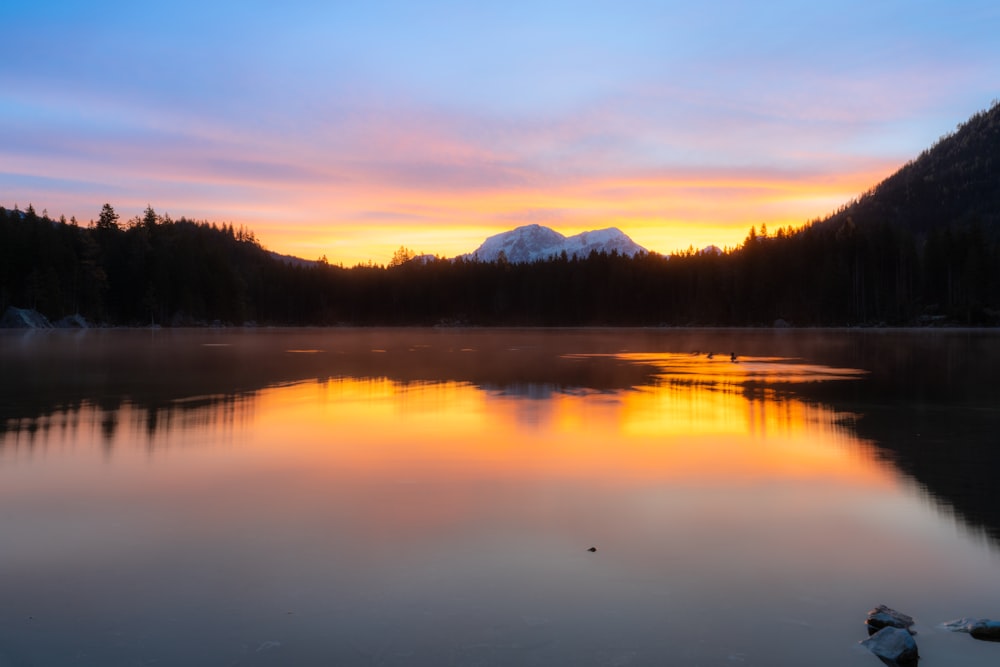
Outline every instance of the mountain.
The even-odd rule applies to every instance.
[[[906,229],[921,238],[936,229],[949,226],[958,228],[979,227],[992,238],[1000,237],[1000,100],[987,110],[974,115],[898,171],[819,224],[840,227],[849,221],[855,226],[886,224]]]
[[[302,268],[307,268],[318,264],[318,262],[314,260],[309,260],[291,255],[281,254],[274,251],[267,250],[266,252],[269,257],[284,264]]]
[[[634,242],[616,227],[586,232],[567,237],[547,227],[535,224],[516,228],[487,238],[478,249],[462,257],[487,262],[496,261],[502,252],[510,263],[529,263],[557,256],[564,252],[570,257],[587,257],[592,251],[609,253],[616,252],[620,255],[633,256],[648,251]]]

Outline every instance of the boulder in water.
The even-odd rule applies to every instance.
[[[1000,621],[985,619],[970,618],[966,617],[943,623],[940,627],[955,632],[962,632],[970,634],[974,638],[987,641],[995,641],[1000,642]]]
[[[908,630],[887,625],[860,643],[889,665],[915,665],[918,659],[918,652],[916,642]]]
[[[866,623],[869,629],[869,634],[873,634],[879,630],[886,627],[892,627],[902,629],[909,631],[914,622],[914,618],[890,608],[884,605],[879,605],[868,612]]]
[[[970,628],[970,635],[974,638],[989,641],[995,641],[1000,642],[1000,621],[985,619],[981,619]]]

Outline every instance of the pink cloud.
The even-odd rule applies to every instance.
[[[870,110],[857,100],[873,85],[841,83],[837,90],[852,91],[852,102],[837,108],[800,96],[784,100],[775,90],[725,103],[723,93],[678,86],[631,86],[562,114],[507,116],[361,97],[347,107],[319,98],[319,113],[301,125],[262,122],[258,132],[251,122],[226,123],[172,109],[146,108],[131,101],[105,102],[89,111],[100,131],[75,132],[72,126],[28,125],[26,140],[0,148],[0,167],[15,165],[19,175],[77,183],[80,196],[59,198],[64,213],[92,218],[104,200],[138,212],[148,203],[172,214],[250,224],[265,243],[285,253],[329,244],[334,258],[339,237],[353,248],[345,263],[383,257],[415,236],[442,243],[423,251],[456,254],[473,249],[466,244],[521,222],[544,221],[567,231],[615,225],[646,241],[652,249],[668,252],[715,233],[717,246],[736,242],[751,224],[796,225],[822,215],[878,182],[910,155],[871,156],[842,148],[861,141],[893,117],[890,106],[873,104]],[[42,203],[51,192],[41,186],[21,194]]]

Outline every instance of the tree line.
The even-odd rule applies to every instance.
[[[996,234],[976,224],[938,225],[921,234],[893,222],[856,224],[850,216],[769,234],[752,228],[741,246],[723,253],[690,251],[673,255],[593,253],[586,257],[559,256],[530,264],[415,258],[403,247],[388,265],[333,266],[324,261],[295,261],[267,252],[248,229],[159,215],[149,206],[142,216],[123,222],[108,203],[95,221],[85,225],[26,210],[0,208],[0,312],[10,306],[35,309],[52,320],[76,313],[95,324],[137,326],[247,325],[393,325],[546,326],[770,326],[783,321],[795,326],[922,325],[1000,325],[1000,245]]]

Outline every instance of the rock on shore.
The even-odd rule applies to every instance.
[[[34,310],[18,308],[12,306],[7,308],[0,320],[0,328],[29,329],[46,329],[53,328],[52,323],[43,315]]]

